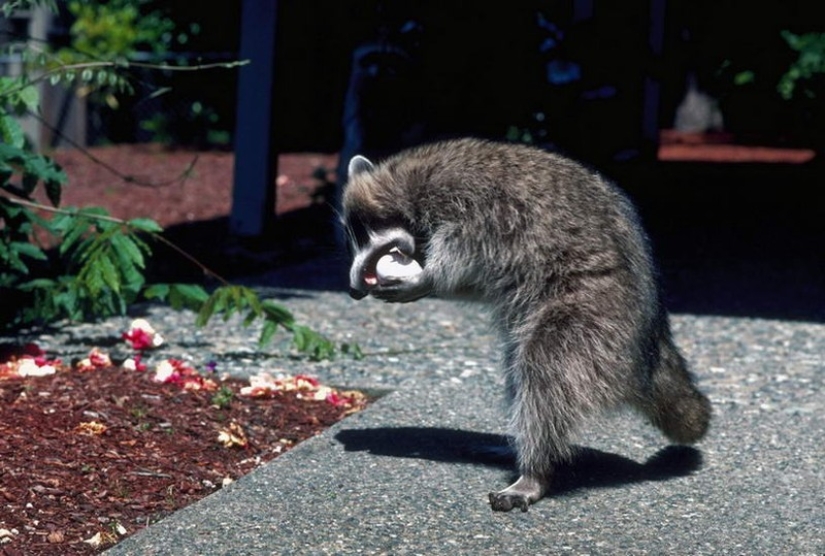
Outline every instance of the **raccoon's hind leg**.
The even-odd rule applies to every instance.
[[[504,363],[511,408],[511,428],[520,476],[516,482],[503,490],[488,494],[493,511],[509,511],[516,507],[526,512],[528,507],[543,497],[549,489],[555,467],[561,461],[570,458],[569,434],[582,415],[581,384],[577,384],[577,371],[588,357],[589,347],[576,332],[576,325],[571,326],[561,318],[553,318],[540,323],[526,341],[515,343],[506,355]]]
[[[701,439],[708,431],[711,415],[711,406],[708,398],[697,389],[686,363],[668,335],[660,343],[660,354],[659,363],[652,373],[652,382],[648,400],[643,403],[641,408],[651,421],[656,426],[672,441],[682,444],[692,444]]]

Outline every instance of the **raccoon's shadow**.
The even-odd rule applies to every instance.
[[[335,438],[344,445],[346,451],[365,451],[371,454],[394,457],[415,458],[443,462],[480,464],[511,470],[515,467],[514,453],[509,449],[507,436],[443,428],[402,427],[393,428],[351,429],[340,431]],[[685,446],[669,446],[659,451],[642,464],[622,456],[587,447],[577,447],[572,460],[557,467],[552,490],[555,495],[570,493],[579,489],[612,487],[649,481],[661,481],[688,475],[700,469],[703,463],[701,452],[694,448]]]

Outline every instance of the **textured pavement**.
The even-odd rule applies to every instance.
[[[430,300],[395,307],[370,300],[354,302],[341,292],[291,291],[282,303],[335,340],[358,341],[368,357],[312,364],[254,351],[255,334],[232,323],[211,325],[191,341],[199,347],[213,345],[221,365],[241,375],[276,366],[288,372],[311,373],[333,384],[378,388],[388,393],[375,404],[212,495],[133,536],[107,552],[112,555],[319,554],[723,554],[825,555],[825,324],[675,314],[672,319],[676,338],[716,411],[710,435],[694,448],[669,448],[657,431],[632,414],[609,415],[593,421],[576,437],[582,452],[571,465],[561,470],[554,493],[526,512],[492,513],[486,499],[488,491],[505,487],[514,476],[510,461],[490,459],[480,448],[503,443],[504,415],[501,378],[496,369],[495,343],[480,307]],[[192,328],[186,317],[153,309],[152,322],[178,323],[178,330]]]

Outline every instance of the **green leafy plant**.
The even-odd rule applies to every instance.
[[[782,30],[781,35],[791,49],[798,53],[798,57],[781,77],[777,85],[777,90],[783,99],[790,100],[796,96],[813,99],[822,94],[825,83],[825,33],[813,33],[795,34],[787,30]]]
[[[61,209],[51,220],[41,219],[40,224],[50,232],[60,238],[56,262],[62,272],[52,277],[40,277],[29,279],[28,269],[20,269],[20,281],[17,285],[18,290],[31,294],[30,305],[22,308],[18,317],[21,323],[49,322],[63,318],[78,320],[124,313],[128,306],[138,300],[144,285],[145,255],[150,255],[150,248],[138,234],[158,225],[140,218],[127,223],[110,218],[103,208]],[[39,260],[48,261],[48,257],[40,249]],[[37,208],[36,202],[20,208]]]
[[[722,53],[722,60],[715,74],[715,91],[719,98],[727,130],[745,137],[770,137],[786,142],[800,143],[821,151],[825,142],[825,112],[822,105],[822,98],[825,93],[825,32],[799,32],[778,28],[761,31],[759,39],[736,45],[729,53]]]
[[[211,403],[220,409],[228,409],[234,396],[234,393],[232,389],[225,385],[222,385],[215,394],[211,397]]]
[[[145,100],[149,83],[155,84],[148,98],[165,97],[160,101],[173,108],[165,111],[154,111],[151,115],[141,114],[135,124],[141,129],[151,133],[153,142],[220,145],[227,145],[232,137],[217,111],[205,103],[203,92],[194,93],[198,98],[187,98],[186,84],[189,80],[178,72],[146,71],[153,61],[157,67],[167,69],[169,60],[177,60],[178,67],[185,65],[186,59],[174,50],[187,44],[191,37],[200,33],[200,26],[193,22],[182,28],[168,16],[170,10],[153,0],[74,0],[67,3],[68,11],[75,17],[70,29],[71,45],[55,52],[53,64],[84,67],[84,74],[78,77],[70,74],[68,79],[78,83],[77,93],[89,99],[96,107],[99,121],[106,121],[109,114],[105,107],[115,109],[134,105],[137,94]],[[122,78],[124,68],[128,70],[130,80]],[[101,63],[111,63],[118,71],[107,65],[101,67]]]
[[[66,173],[47,157],[32,151],[15,116],[24,112],[37,113],[40,98],[35,83],[40,80],[79,79],[91,86],[112,80],[97,71],[118,69],[114,61],[92,66],[88,64],[58,64],[33,78],[27,73],[14,77],[0,77],[0,253],[0,330],[53,323],[62,319],[89,320],[124,313],[131,304],[141,300],[155,300],[167,303],[177,310],[188,309],[198,313],[196,324],[203,327],[214,315],[222,315],[225,320],[236,314],[242,315],[246,326],[262,318],[261,345],[268,343],[279,329],[292,334],[295,348],[315,359],[331,357],[337,351],[334,344],[308,327],[298,324],[287,309],[273,302],[262,300],[252,289],[232,285],[165,238],[159,225],[147,218],[116,219],[99,207],[73,208],[60,206],[62,188],[67,182]],[[199,284],[146,284],[144,272],[153,242],[163,242],[220,283],[210,294]],[[18,0],[14,6],[51,3],[37,0]],[[41,191],[51,205],[37,201],[37,195]],[[58,248],[48,250],[43,236]],[[237,64],[221,64],[222,68]],[[7,12],[9,3],[2,7]]]
[[[718,72],[720,76],[728,76],[732,84],[737,87],[750,86],[756,84],[758,80],[767,78],[771,81],[779,75],[774,89],[781,99],[787,101],[795,99],[814,99],[822,94],[825,83],[825,33],[808,33],[796,34],[789,30],[783,30],[779,33],[790,51],[788,55],[780,59],[793,60],[777,68],[771,68],[768,61],[761,64],[751,61],[755,67],[751,67],[747,64],[736,63],[732,60],[725,60]]]
[[[825,87],[825,33],[810,32],[798,34],[788,29],[778,31],[778,37],[765,36],[754,44],[766,43],[771,45],[771,56],[766,56],[763,51],[755,48],[738,51],[723,59],[716,72],[716,78],[722,94],[736,94],[738,90],[759,91],[772,96],[777,100],[789,101],[796,100],[812,100],[822,95]]]
[[[99,317],[125,313],[129,305],[141,299],[162,301],[177,310],[189,309],[197,312],[196,326],[205,326],[215,315],[221,315],[225,321],[237,314],[244,317],[243,325],[248,326],[262,318],[264,322],[259,342],[262,346],[270,342],[279,329],[291,332],[295,349],[316,360],[333,357],[337,351],[335,344],[308,327],[297,323],[289,310],[273,302],[262,299],[250,288],[231,284],[199,263],[204,272],[223,283],[210,294],[198,284],[156,284],[147,286],[142,272],[152,249],[144,236],[178,249],[161,235],[162,229],[152,220],[140,218],[126,221],[111,217],[102,208],[70,209],[50,208],[30,200],[0,197],[0,218],[4,207],[27,223],[26,230],[33,231],[32,221],[61,237],[57,251],[65,273],[53,278],[31,277],[30,269],[23,260],[24,255],[43,262],[48,260],[46,253],[38,246],[22,241],[1,242],[6,238],[0,235],[0,263],[9,270],[0,271],[0,295],[11,295],[14,290],[30,294],[19,307],[14,318],[2,325],[19,326],[55,321],[64,318],[75,320],[89,320]],[[30,209],[53,211],[57,215],[50,220],[39,217]],[[0,232],[13,231],[10,226],[4,226]],[[350,345],[341,352],[353,352]]]
[[[108,0],[104,2],[74,0],[67,3],[68,11],[75,17],[70,32],[74,38],[72,49],[66,49],[67,54],[81,53],[101,59],[106,59],[119,56],[129,56],[140,50],[146,50],[159,54],[167,52],[173,40],[174,22],[158,10],[150,8],[152,3],[146,0]],[[183,34],[180,40],[186,40]]]
[[[79,94],[92,96],[92,100],[101,101],[113,108],[120,106],[115,93],[132,93],[133,89],[128,80],[123,78],[117,70],[127,68],[133,65],[139,53],[160,58],[167,54],[174,41],[175,23],[160,11],[152,8],[150,0],[108,0],[104,2],[84,0],[67,2],[68,12],[75,18],[68,32],[72,39],[70,46],[62,48],[46,56],[47,51],[41,51],[35,65],[44,66],[51,71],[50,78],[54,84],[60,81],[80,83]],[[187,33],[179,33],[176,38],[183,43],[186,39]],[[66,68],[77,68],[77,71],[65,71]],[[52,71],[57,68],[64,71]]]

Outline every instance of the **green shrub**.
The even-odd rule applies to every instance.
[[[260,342],[264,345],[280,329],[292,334],[296,348],[316,359],[332,357],[337,348],[321,335],[298,323],[287,309],[270,301],[263,301],[249,288],[232,285],[200,265],[205,274],[210,274],[222,285],[210,293],[198,284],[147,284],[144,273],[153,242],[158,241],[171,245],[162,235],[162,227],[148,218],[135,218],[128,221],[114,218],[100,207],[70,208],[60,206],[62,188],[67,182],[66,174],[55,162],[31,149],[15,116],[28,112],[37,114],[40,103],[36,83],[45,79],[55,82],[78,80],[88,87],[111,86],[121,82],[117,74],[120,62],[70,63],[40,54],[28,53],[27,61],[40,72],[27,71],[16,77],[0,77],[0,331],[49,324],[62,320],[87,321],[107,316],[124,314],[130,305],[140,300],[154,300],[166,303],[176,309],[188,309],[198,312],[196,324],[203,327],[215,314],[227,319],[240,313],[246,326],[261,318],[264,322]],[[6,16],[15,8],[34,4],[52,5],[44,0],[18,0],[2,5]],[[112,44],[105,43],[106,48],[120,48],[143,39],[129,35]],[[41,189],[51,205],[44,205],[36,200]],[[9,46],[22,52],[20,44]],[[111,4],[126,5],[130,2],[120,1]],[[104,44],[95,43],[94,48],[103,48]],[[353,352],[348,345],[342,351]],[[118,17],[130,18],[129,12]]]

